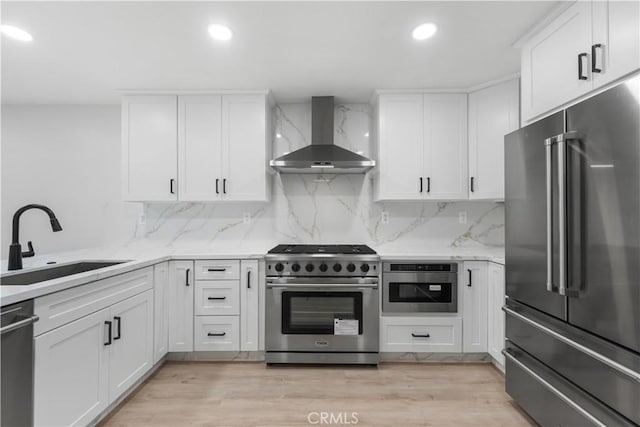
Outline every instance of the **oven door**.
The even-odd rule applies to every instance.
[[[323,278],[321,284],[313,279],[304,279],[280,278],[267,280],[266,297],[265,348],[269,352],[379,352],[379,338],[378,285],[376,279],[359,279],[339,280]]]
[[[382,307],[384,313],[410,313],[433,312],[457,312],[457,298],[458,278],[457,273],[427,272],[413,272],[391,273],[385,272],[383,276],[383,287],[384,297]]]

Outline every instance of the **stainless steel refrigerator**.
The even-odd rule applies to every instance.
[[[505,136],[506,184],[505,188],[506,266],[506,392],[541,426],[640,425],[640,75],[571,107]]]

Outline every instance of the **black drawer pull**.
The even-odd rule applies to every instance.
[[[218,333],[210,333],[210,331],[207,335],[210,337],[221,337],[226,335],[226,332]]]
[[[174,187],[174,185],[175,179],[170,179],[170,194],[175,194]]]
[[[592,45],[591,52],[592,72],[597,73],[601,73],[602,69],[597,67],[596,50],[598,48],[602,49],[602,44],[597,43],[599,44],[596,44]]]
[[[473,193],[475,191],[474,184],[474,177],[471,177],[470,180],[470,191]]]
[[[430,177],[427,177],[427,193],[430,193],[431,187],[431,181]]]
[[[419,177],[419,193],[422,193],[423,191],[423,177]]]
[[[419,334],[411,333],[412,337],[417,338],[430,338],[430,335],[428,334]]]
[[[226,268],[210,268],[209,267],[208,272],[225,272],[226,270]]]
[[[110,321],[105,321],[105,324],[108,328],[108,335],[107,342],[103,344],[106,346],[112,344],[112,330],[111,325],[112,327],[112,322]]]
[[[225,300],[226,298],[226,296],[222,296],[224,297],[208,297],[208,300]]]
[[[185,286],[190,286],[189,279],[189,277],[190,269],[186,269],[185,280]]]
[[[583,75],[583,58],[585,58],[589,55],[586,53],[580,53],[578,56],[578,79],[581,80],[586,80],[589,78],[588,77]]]
[[[472,270],[470,269],[466,270],[468,271],[468,280],[469,278],[467,286],[470,287],[472,286]]]

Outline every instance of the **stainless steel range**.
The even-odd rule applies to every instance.
[[[271,250],[266,257],[266,360],[267,364],[294,363],[378,364],[379,347],[379,256],[370,248],[364,245],[279,245]]]

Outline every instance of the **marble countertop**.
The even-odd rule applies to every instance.
[[[0,305],[6,305],[60,291],[91,282],[153,265],[164,261],[173,260],[222,259],[258,259],[263,258],[267,250],[263,248],[247,249],[200,253],[163,253],[158,250],[149,250],[134,254],[115,251],[108,252],[102,249],[91,249],[42,255],[31,258],[23,259],[24,269],[16,272],[7,272],[6,259],[2,264],[2,277],[47,268],[51,262],[60,265],[72,262],[85,261],[125,261],[120,264],[96,270],[25,286],[0,286]],[[487,261],[504,264],[504,250],[469,250],[459,251],[413,249],[409,248],[403,251],[377,251],[383,261],[425,261],[448,260],[459,261],[472,260]]]

